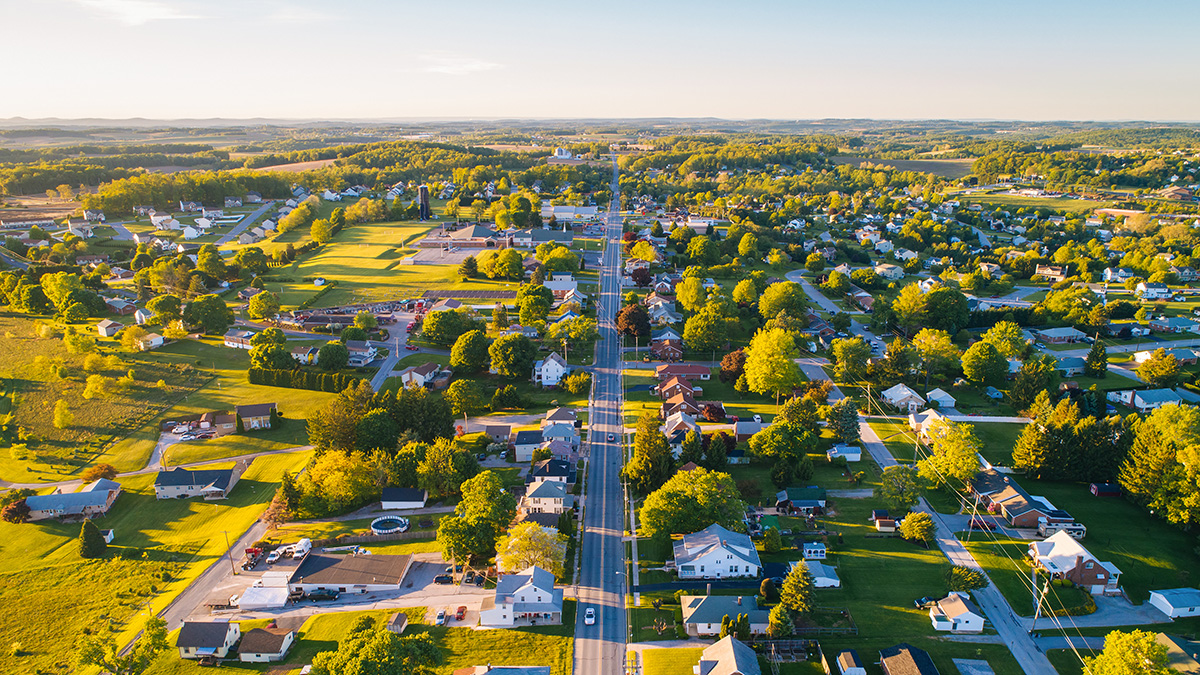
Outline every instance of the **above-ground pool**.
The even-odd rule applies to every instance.
[[[370,525],[371,529],[374,534],[388,534],[404,532],[409,528],[409,522],[407,518],[389,515],[374,519]]]

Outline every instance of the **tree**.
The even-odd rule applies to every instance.
[[[465,449],[457,448],[453,440],[446,438],[438,438],[426,453],[425,457],[418,467],[418,486],[428,490],[431,496],[444,497],[460,492],[463,483],[478,473],[478,464],[473,454]]]
[[[715,263],[719,257],[719,253],[715,245],[710,237],[703,235],[693,237],[688,243],[685,254],[691,260],[691,264],[702,265],[706,266]]]
[[[182,304],[179,297],[171,294],[163,294],[151,299],[147,304],[147,309],[154,313],[155,317],[164,325],[166,325],[182,318]]]
[[[759,313],[765,320],[784,313],[792,317],[804,317],[808,310],[809,304],[800,284],[793,282],[777,282],[767,287],[760,297],[758,307]]]
[[[773,604],[778,602],[779,595],[779,591],[774,582],[770,577],[765,577],[760,585],[759,595],[762,599],[762,604]],[[775,534],[778,534],[777,529]]]
[[[272,343],[252,347],[250,351],[250,360],[252,368],[275,370],[291,370],[296,364],[286,346]]]
[[[639,418],[635,434],[633,456],[622,470],[624,478],[629,481],[632,488],[640,494],[647,494],[661,487],[673,473],[675,466],[668,440],[659,429],[658,418],[653,412],[646,411]]]
[[[482,390],[474,380],[460,379],[451,383],[444,393],[444,398],[450,405],[454,415],[461,416],[465,419],[469,416],[481,410],[485,406]]]
[[[783,329],[776,328],[769,330],[760,330],[752,339],[746,350],[745,375],[749,389],[761,394],[774,393],[777,406],[779,394],[790,393],[794,387],[802,381],[800,370],[795,360],[798,356],[793,337]]]
[[[830,430],[840,442],[849,444],[858,442],[860,438],[859,412],[856,404],[852,398],[844,398],[835,402],[830,408],[827,417]]]
[[[758,251],[758,239],[753,233],[745,233],[738,244],[738,255],[742,257],[757,257]]]
[[[510,529],[507,534],[501,536],[496,545],[497,569],[503,573],[516,573],[535,565],[550,572],[557,578],[563,577],[568,539],[566,535],[548,530],[534,522],[527,521],[518,524]]]
[[[505,491],[502,479],[494,472],[485,470],[461,483],[462,499],[457,506],[453,515],[445,517],[439,525],[437,540],[440,548],[447,559],[469,555],[488,556],[496,547],[497,539],[507,528],[516,512],[516,502],[512,495]],[[449,448],[453,443],[442,439],[438,441]]]
[[[979,472],[979,454],[983,448],[982,444],[974,434],[974,429],[972,425],[949,422],[936,425],[930,431],[929,436],[932,448],[929,455],[918,462],[918,474],[925,480],[938,486],[955,480],[960,486],[964,485]]]
[[[926,300],[918,285],[914,283],[904,287],[893,302],[891,307],[896,324],[908,335],[925,323],[926,309]]]
[[[455,342],[451,351],[450,360],[450,366],[462,372],[477,372],[487,367],[489,362],[487,338],[482,330],[472,330],[460,336]]]
[[[110,480],[114,480],[118,474],[116,468],[109,464],[105,463],[100,463],[90,467],[82,472],[79,479],[85,484],[91,483],[102,478]]]
[[[190,301],[185,309],[183,317],[189,324],[201,327],[206,334],[223,334],[233,322],[233,313],[219,296],[209,294],[200,296]]]
[[[1029,359],[1023,364],[1009,388],[1007,396],[1013,407],[1022,412],[1028,410],[1040,393],[1053,388],[1059,377],[1055,359],[1048,355],[1042,355]]]
[[[675,473],[663,486],[646,497],[639,515],[644,534],[649,537],[696,532],[714,523],[730,528],[741,522],[745,508],[733,479],[727,474],[698,468],[691,471]]]
[[[89,519],[85,519],[82,523],[79,538],[79,554],[81,558],[88,559],[101,558],[105,556],[107,552],[107,545],[98,527]]]
[[[651,326],[649,317],[645,308],[639,304],[631,304],[622,308],[617,317],[617,329],[623,336],[643,338],[650,336]]]
[[[384,628],[347,634],[340,642],[336,650],[320,652],[313,657],[311,675],[339,675],[353,673],[364,675],[432,675],[434,666],[440,661],[440,651],[429,634],[416,634],[401,636]]]
[[[948,590],[963,592],[985,588],[989,583],[987,577],[979,570],[959,565],[953,565],[947,570],[946,577]]]
[[[869,360],[872,354],[871,348],[860,336],[851,338],[837,338],[832,341],[830,351],[835,363],[835,374],[840,381],[852,383],[860,381],[865,377]]]
[[[681,452],[679,461],[684,463],[691,462],[695,463],[699,465],[703,460],[704,449],[701,435],[697,431],[691,430],[686,434],[681,445]]]
[[[639,241],[633,245],[629,252],[629,257],[635,259],[639,259],[653,264],[657,259],[657,251],[653,245],[646,241]]]
[[[196,269],[206,274],[216,280],[223,280],[227,275],[227,268],[215,245],[211,244],[206,244],[201,247],[197,254],[197,264]]]
[[[166,623],[163,619],[151,615],[146,622],[139,638],[128,652],[122,653],[122,647],[116,643],[111,634],[96,632],[81,637],[75,660],[77,667],[82,668],[96,667],[112,675],[139,675],[147,670],[154,662],[159,654],[169,648]]]
[[[494,306],[492,318],[492,328],[499,331],[508,327],[510,323],[507,311],[507,307],[504,303],[498,302]]]
[[[1178,385],[1180,378],[1179,363],[1175,356],[1158,347],[1151,356],[1134,370],[1141,379],[1154,387],[1172,387]]]
[[[73,424],[74,418],[67,402],[63,399],[59,399],[55,405],[53,416],[53,425],[59,429],[67,429]]]
[[[332,238],[334,233],[331,225],[329,221],[325,219],[318,219],[313,221],[310,227],[310,235],[314,242],[322,245],[328,243]]]
[[[1170,522],[1186,528],[1200,523],[1200,493],[1196,487],[1200,477],[1200,410],[1190,405],[1167,404],[1159,407],[1134,427],[1135,437],[1127,458],[1119,470],[1118,479],[1131,501],[1151,510]]]
[[[891,510],[906,511],[914,506],[919,502],[921,491],[917,470],[910,466],[902,465],[895,465],[884,468],[880,480],[880,485],[874,489],[874,496],[883,500]]]
[[[1126,631],[1112,631],[1105,636],[1103,652],[1094,657],[1084,657],[1085,671],[1091,675],[1172,675],[1175,671],[1170,666],[1170,659],[1167,646],[1158,641],[1155,633],[1141,630]]]
[[[478,276],[479,270],[477,262],[474,256],[467,256],[462,262],[458,269],[458,275],[464,279],[472,279]]]
[[[805,396],[793,396],[785,402],[773,421],[776,424],[790,424],[814,434],[818,433],[820,419],[816,402],[812,398]]]
[[[1003,382],[1007,375],[1008,369],[1007,359],[989,342],[981,340],[970,346],[962,356],[962,367],[967,379],[978,385],[997,385]]]
[[[1005,359],[1022,357],[1026,347],[1026,340],[1019,325],[1011,321],[1000,321],[982,335],[982,340],[991,344]]]
[[[252,246],[241,249],[233,258],[233,262],[239,266],[244,273],[248,273],[254,275],[260,275],[268,270],[269,259],[260,247]]]
[[[788,608],[781,604],[775,606],[770,610],[768,620],[768,633],[772,638],[779,639],[788,637],[792,635],[794,630],[794,620],[792,615]]]
[[[967,297],[958,290],[947,286],[940,286],[925,294],[925,325],[931,328],[943,330],[950,334],[955,334],[960,329],[968,325],[969,313],[969,307]]]
[[[14,524],[18,524],[26,522],[31,512],[30,508],[27,504],[24,496],[3,505],[0,511],[0,520]]]
[[[844,274],[835,270],[828,275],[825,283],[821,284],[821,289],[828,292],[836,297],[840,297],[849,291],[851,283],[848,277]]]
[[[685,343],[693,350],[711,352],[726,345],[728,341],[728,324],[725,318],[715,306],[706,306],[686,321],[682,337]]]
[[[688,311],[693,312],[699,311],[705,306],[707,299],[707,293],[700,278],[694,277],[689,277],[682,280],[676,287],[676,297],[681,306]]]
[[[1102,379],[1106,377],[1108,370],[1108,361],[1107,350],[1101,340],[1096,339],[1093,344],[1088,353],[1085,360],[1084,373],[1086,377],[1098,378]]]
[[[630,274],[630,278],[638,288],[644,288],[650,285],[653,281],[653,275],[647,267],[637,267]]]
[[[803,615],[809,613],[814,605],[813,597],[814,587],[814,579],[806,564],[795,564],[784,580],[780,596],[780,605],[797,614]]]
[[[362,451],[369,451],[375,449],[381,449],[390,451],[395,448],[400,434],[400,429],[386,409],[377,408],[369,411],[360,418],[356,426],[356,448]]]
[[[365,331],[370,331],[375,330],[378,326],[378,321],[374,314],[368,310],[362,310],[356,313],[354,321],[355,326]]]
[[[469,310],[461,308],[459,309],[430,312],[423,321],[421,333],[424,338],[436,344],[450,347],[463,334],[469,331],[482,328],[481,324],[473,318]]]
[[[721,370],[718,376],[720,381],[727,383],[735,382],[743,375],[746,356],[744,349],[738,349],[725,355],[722,359],[721,364]]]
[[[922,512],[908,514],[901,523],[899,530],[902,537],[907,540],[927,544],[935,539],[936,527],[932,518],[929,514]]]
[[[529,376],[537,350],[533,343],[523,335],[516,332],[498,337],[488,348],[492,370],[499,375],[510,378],[524,378]]]
[[[823,253],[819,252],[813,252],[806,257],[805,264],[805,269],[811,273],[818,274],[824,270],[826,263],[826,259]]]
[[[349,361],[349,351],[345,345],[339,342],[328,342],[319,349],[318,354],[318,363],[322,369],[329,371],[335,371],[346,367]]]
[[[783,545],[781,536],[777,528],[773,527],[767,527],[763,534],[763,541],[764,551],[768,553],[777,553],[781,551]]]

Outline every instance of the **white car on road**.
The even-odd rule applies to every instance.
[[[595,625],[595,612],[594,608],[589,608],[585,611],[584,620],[585,625]]]

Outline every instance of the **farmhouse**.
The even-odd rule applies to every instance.
[[[1043,541],[1032,542],[1029,546],[1028,553],[1035,565],[1056,579],[1067,579],[1095,595],[1106,595],[1120,593],[1119,582],[1121,572],[1113,563],[1099,561],[1085,548],[1065,531],[1059,531]]]
[[[255,628],[243,634],[241,642],[238,647],[239,660],[243,662],[274,662],[283,660],[295,639],[295,631],[278,628]]]
[[[1135,294],[1144,300],[1162,300],[1169,299],[1172,294],[1170,289],[1166,284],[1157,282],[1139,282],[1135,288]]]
[[[565,375],[569,373],[570,368],[564,358],[556,352],[552,352],[546,358],[536,361],[534,365],[532,379],[535,384],[539,384],[544,387],[550,387],[557,386]]]
[[[106,479],[101,479],[86,485],[77,492],[64,492],[61,487],[55,489],[51,494],[30,496],[25,499],[26,506],[30,509],[28,520],[33,521],[54,518],[76,517],[93,518],[106,514],[121,492],[121,486],[116,482]]]
[[[421,508],[425,506],[428,495],[427,491],[419,488],[402,488],[391,487],[381,489],[381,508],[385,510],[400,510]]]
[[[309,553],[293,572],[288,583],[290,591],[333,590],[342,593],[362,593],[399,590],[410,566],[412,558],[408,555],[332,555]]]
[[[489,627],[504,628],[526,625],[558,625],[562,623],[563,589],[554,587],[554,574],[533,565],[520,573],[501,576],[496,586],[494,596],[484,598],[480,611],[480,625]]]
[[[755,596],[705,595],[707,596],[681,595],[682,617],[688,636],[707,637],[720,634],[723,620],[727,616],[735,620],[740,614],[746,614],[749,620],[751,635],[762,635],[767,633],[769,610],[759,609]]]
[[[566,490],[566,483],[554,480],[538,479],[529,484],[520,505],[520,512],[525,513],[543,513],[560,514],[571,508],[571,499]]]
[[[193,659],[208,658],[225,658],[241,637],[240,624],[225,620],[223,621],[185,621],[178,635],[177,644],[181,658]]]
[[[757,577],[762,565],[754,544],[748,535],[733,532],[715,523],[701,531],[683,536],[681,540],[674,542],[674,560],[680,579],[716,579],[732,577]]]
[[[242,428],[247,431],[259,429],[270,429],[272,425],[271,417],[276,413],[276,403],[261,403],[260,404],[240,405],[235,407],[235,413],[242,422]]]
[[[190,470],[179,467],[159,472],[154,483],[155,492],[157,499],[186,498],[202,496],[207,500],[222,499],[227,497],[249,464],[244,460],[236,463],[233,467],[226,469],[214,469]]]

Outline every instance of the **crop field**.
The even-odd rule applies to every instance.
[[[912,160],[876,159],[848,156],[835,156],[831,158],[836,164],[847,164],[858,166],[865,162],[894,168],[901,171],[910,171],[923,172],[952,179],[958,179],[971,173],[973,159],[934,159]]]

